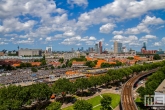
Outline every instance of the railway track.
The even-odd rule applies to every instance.
[[[145,72],[139,74],[129,79],[124,85],[122,89],[121,98],[121,104],[122,110],[138,110],[138,109],[134,101],[133,96],[133,87],[136,82],[142,77],[157,71],[158,69],[159,68],[155,69]]]

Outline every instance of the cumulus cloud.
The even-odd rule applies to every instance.
[[[152,45],[157,46],[161,46],[163,44],[160,42],[156,42]]]
[[[151,17],[150,16],[146,16],[146,18],[141,22],[145,25],[156,25],[165,23],[165,21],[160,18],[156,18],[155,16]]]
[[[50,37],[46,37],[45,41],[51,41],[53,39]]]
[[[82,6],[87,6],[88,5],[88,1],[86,0],[67,0],[67,4],[68,3],[72,5],[77,4],[75,5]]]
[[[113,34],[116,35],[120,35],[124,33],[123,31],[113,31]]]
[[[33,44],[34,42],[34,40],[18,40],[20,41],[15,41],[14,44]]]
[[[2,24],[4,25],[0,25],[0,32],[5,32],[3,33],[9,32],[16,31],[20,32],[18,31],[25,31],[30,29],[34,26],[35,22],[34,20],[30,20],[26,22],[22,23],[17,19],[19,18],[8,18],[10,19],[6,19],[2,21]]]
[[[148,26],[153,25],[157,25],[165,23],[165,21],[160,18],[156,18],[155,16],[151,17],[150,16],[146,16],[145,19],[141,20],[143,21],[135,27],[131,28],[128,28],[125,33],[128,34],[135,34],[146,33],[150,33],[150,30]]]
[[[13,36],[16,43],[33,43],[35,37],[35,40],[41,40],[47,42],[57,39],[63,39],[64,44],[70,43],[71,44],[77,44],[88,41],[88,45],[90,40],[94,42],[98,40],[94,37],[90,36],[80,37],[80,39],[75,38],[78,34],[83,32],[81,31],[87,30],[90,26],[97,25],[102,25],[100,28],[100,32],[106,33],[110,33],[114,28],[116,23],[120,22],[122,20],[134,18],[138,17],[146,13],[151,10],[156,10],[165,9],[165,0],[154,1],[156,0],[144,0],[116,0],[101,7],[96,8],[88,12],[80,13],[80,17],[71,20],[68,16],[69,13],[64,9],[56,7],[56,3],[52,0],[21,0],[23,1],[17,0],[0,0],[0,33],[3,36],[12,38]],[[146,33],[150,33],[148,26],[153,25],[159,25],[165,22],[160,18],[156,18],[155,16],[149,17],[151,16],[146,16],[144,20],[136,27],[131,28],[125,31],[129,34],[130,33],[137,34],[142,32]],[[81,6],[87,6],[89,1],[85,0],[67,0],[69,4]],[[120,31],[114,31],[113,34],[116,35],[124,34],[124,30]],[[47,37],[51,35],[53,37]],[[33,38],[30,40],[27,38]],[[18,33],[23,33],[21,35]]]
[[[75,32],[74,32],[70,30],[70,31],[65,32],[63,35],[66,36],[74,36],[75,34]]]
[[[163,0],[159,0],[159,2],[154,0],[139,0],[141,1],[133,0],[115,0],[115,1],[106,5],[95,9],[88,12],[82,13],[78,19],[77,25],[81,27],[81,29],[82,29],[86,30],[88,26],[92,25],[93,24],[107,23],[115,20],[119,21],[127,19],[135,18],[140,16],[151,10],[154,10],[165,9],[165,1]],[[158,20],[156,23],[162,22]],[[146,23],[150,23],[151,22],[145,21]],[[154,20],[155,19],[150,19],[150,21]],[[113,16],[113,18],[110,17]],[[149,18],[148,16],[147,20]],[[99,13],[99,17],[98,15]]]
[[[106,24],[101,26],[100,29],[100,33],[109,33],[113,30],[116,25],[114,24],[108,23]]]
[[[135,46],[140,45],[139,41],[137,36],[132,35],[127,37],[122,35],[115,35],[112,40],[109,41],[113,42],[116,41],[120,42],[124,44],[133,45]]]
[[[139,41],[148,42],[148,41],[153,39],[157,39],[157,37],[153,35],[146,35],[142,37],[139,39]]]
[[[97,39],[93,36],[91,36],[90,35],[89,40],[95,40]]]
[[[4,42],[0,42],[0,45],[4,45],[9,43]]]
[[[87,37],[89,36],[84,37],[78,36],[74,36],[76,37],[67,38],[62,41],[61,44],[67,45],[71,45],[76,44],[74,45],[81,44],[83,42],[84,42],[88,45],[93,45],[95,40],[97,39],[93,36]]]
[[[43,40],[43,38],[41,38],[38,40]]]

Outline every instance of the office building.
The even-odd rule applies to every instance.
[[[98,44],[95,44],[95,53],[99,53],[99,51]]]
[[[47,48],[46,46],[46,53],[52,53],[52,46],[48,46]]]
[[[42,56],[42,49],[27,49],[29,48],[23,49],[21,48],[19,51],[19,56]]]
[[[116,41],[114,43],[114,52],[115,54],[120,53],[122,53],[122,43],[120,43]]]
[[[100,40],[99,45],[99,53],[102,54],[102,42]]]

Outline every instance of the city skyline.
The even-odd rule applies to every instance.
[[[165,1],[163,0],[156,1],[152,0],[143,0],[139,1],[135,0],[125,0],[123,3],[123,0],[105,0],[103,1],[99,0],[95,2],[88,0],[44,0],[40,1],[36,0],[27,0],[21,1],[15,0],[13,1],[9,0],[4,1],[0,1],[0,50],[6,49],[9,50],[18,50],[18,46],[21,48],[37,48],[45,50],[45,47],[51,45],[54,51],[68,51],[72,48],[76,49],[79,47],[84,47],[85,50],[89,47],[94,47],[94,45],[100,41],[102,41],[102,46],[110,50],[113,46],[114,40],[122,43],[124,47],[131,48],[139,52],[145,41],[148,50],[157,50],[160,48],[164,50],[165,42],[165,35],[164,31],[165,27]]]

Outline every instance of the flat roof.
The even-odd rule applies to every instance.
[[[165,78],[157,88],[155,91],[155,92],[159,92],[165,94]]]

